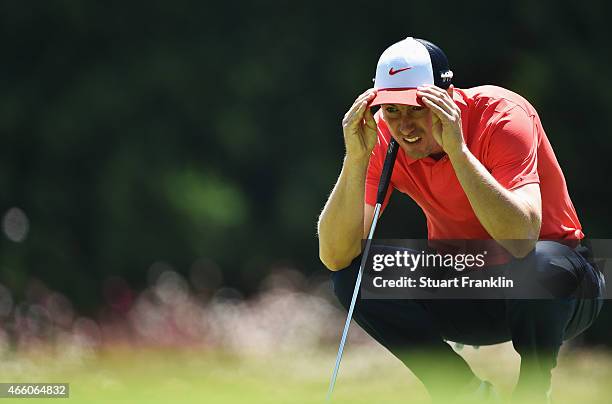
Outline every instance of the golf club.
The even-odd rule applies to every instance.
[[[347,317],[341,339],[335,365],[328,390],[327,401],[329,401],[333,392],[348,332],[360,286],[362,278],[362,274],[376,227],[382,205],[386,195],[398,149],[398,145],[393,137],[389,143],[377,192],[377,199],[373,217],[363,253]]]

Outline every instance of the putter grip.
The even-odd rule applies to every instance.
[[[387,151],[380,180],[378,188],[377,197],[377,203],[383,204],[391,177],[398,150],[398,145],[395,139],[391,138]]]

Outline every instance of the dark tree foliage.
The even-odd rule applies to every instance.
[[[609,73],[610,2],[588,1],[580,5],[564,1],[493,3],[484,0],[443,5],[430,2],[248,2],[156,1],[146,2],[5,2],[0,5],[0,29],[2,45],[0,107],[0,212],[19,206],[27,216],[30,226],[27,238],[19,244],[3,236],[0,242],[0,282],[19,292],[31,277],[64,291],[82,307],[94,307],[101,298],[101,283],[110,276],[122,276],[136,288],[143,285],[153,262],[165,261],[183,273],[199,258],[210,258],[222,268],[225,282],[248,293],[256,291],[258,281],[276,266],[293,266],[306,273],[325,272],[318,260],[315,222],[339,171],[343,153],[340,119],[357,95],[370,86],[378,56],[390,44],[409,35],[429,39],[446,50],[459,87],[487,84],[501,85],[522,94],[536,106],[564,171],[573,200],[588,237],[611,237],[608,182],[610,139],[607,120],[612,77]],[[396,194],[381,222],[381,237],[425,237],[425,218],[411,200]],[[611,313],[605,311],[588,338],[592,342],[612,341]]]

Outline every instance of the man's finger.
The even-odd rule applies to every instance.
[[[373,130],[376,130],[377,126],[371,110],[372,109],[368,108],[367,109],[364,115],[364,122],[367,127]]]
[[[431,109],[434,114],[441,120],[443,121],[450,122],[454,121],[454,120],[453,116],[449,114],[446,110],[439,105],[437,104],[427,97],[422,97],[423,102],[425,103],[427,107]]]
[[[360,103],[365,100],[369,100],[373,99],[376,93],[377,92],[373,89],[369,89],[363,93],[356,99],[355,103]]]
[[[363,102],[366,101],[369,103],[370,100],[374,98],[376,92],[372,89],[368,89],[368,90],[359,96],[355,101],[349,110],[345,115],[343,121],[345,121],[351,116],[355,114],[355,112],[363,106]]]
[[[347,114],[347,115],[343,121],[343,126],[353,128],[357,126],[362,122],[364,114],[364,110],[367,109],[367,101],[362,101],[361,104],[355,105],[351,109]]]
[[[425,95],[429,95],[433,98],[440,101],[447,107],[447,111],[459,111],[457,106],[446,91],[434,86],[427,86],[425,87],[419,87],[418,93],[421,93],[421,98]]]
[[[426,99],[434,103],[444,110],[449,116],[454,117],[460,117],[460,111],[454,102],[451,100],[430,94],[424,94],[420,97],[423,99]]]
[[[354,120],[359,111],[363,109],[366,104],[366,102],[362,100],[361,102],[355,102],[347,112],[345,115],[344,119],[347,123]]]

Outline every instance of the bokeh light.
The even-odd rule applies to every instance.
[[[17,207],[13,207],[6,212],[2,220],[2,226],[3,232],[8,239],[15,242],[24,242],[29,232],[29,220],[24,211]]]

